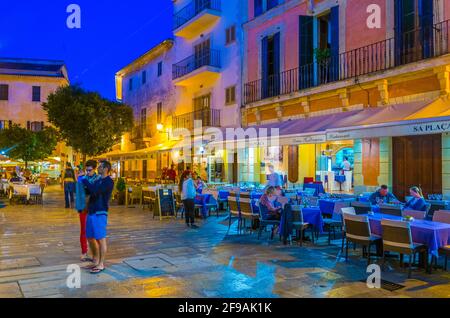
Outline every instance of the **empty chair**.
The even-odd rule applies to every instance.
[[[345,207],[341,208],[341,214],[348,213],[346,214],[356,215],[356,211],[354,207]]]
[[[351,203],[351,205],[354,209],[356,214],[358,215],[362,214],[366,214],[371,211],[371,206],[370,202],[365,202],[355,201]]]
[[[238,196],[239,196],[240,199],[244,198],[245,199],[250,199],[251,197],[251,193],[249,192],[240,192]]]
[[[388,252],[395,252],[400,254],[400,262],[403,263],[403,255],[409,255],[409,261],[408,278],[411,278],[411,267],[417,253],[423,253],[425,262],[427,263],[428,253],[428,249],[424,244],[413,243],[410,226],[410,223],[402,221],[398,221],[382,219],[381,223],[383,232],[382,236],[383,242],[383,253]],[[385,262],[385,254],[383,254],[383,266]]]
[[[309,228],[311,229],[312,242],[314,243],[314,227],[310,224],[304,221],[302,209],[300,206],[292,206],[293,220],[292,224],[297,234],[298,239],[299,237],[299,243],[301,247],[303,243],[303,239],[304,231]]]
[[[402,213],[403,217],[408,217],[406,216],[412,217],[415,219],[420,220],[424,220],[426,216],[426,212],[424,211],[406,210],[405,209]]]
[[[374,235],[371,233],[369,221],[367,216],[359,215],[352,215],[344,212],[343,217],[345,225],[346,237],[346,262],[348,259],[348,246],[350,242],[361,245],[363,248],[363,255],[365,251],[368,259],[368,266],[370,263],[370,254],[371,246],[376,244],[382,239],[378,236]]]
[[[383,215],[384,214],[396,216],[402,217],[402,210],[401,206],[397,206],[391,205],[383,204],[381,205],[380,206],[380,211]]]
[[[450,211],[448,210],[439,210],[434,212],[433,219],[434,222],[437,222],[450,224]],[[448,261],[448,257],[450,254],[450,244],[439,249],[439,254],[445,256],[444,269],[445,270],[447,270]]]
[[[243,222],[243,228],[245,232],[246,226],[246,220],[249,220],[251,225],[252,224],[254,220],[259,218],[259,215],[253,213],[253,206],[250,198],[244,198],[240,197],[239,200],[240,212],[241,218],[241,222]]]
[[[437,212],[436,210],[433,216],[433,221],[436,222],[445,223],[450,224],[450,210],[438,210]]]
[[[217,199],[219,207],[220,209],[221,205],[223,209],[225,209],[227,208],[228,200],[228,193],[225,191],[221,191],[219,190],[217,195]]]
[[[127,205],[133,205],[136,201],[139,202],[140,205],[142,205],[142,187],[138,186],[133,186],[130,188],[131,192],[129,190],[128,196],[128,200]]]
[[[233,217],[235,220],[237,217],[238,221],[238,233],[240,233],[241,227],[241,217],[237,199],[237,197],[235,196],[230,195],[228,199],[229,222],[229,225],[227,233],[227,235],[229,231],[231,226],[232,221]]]
[[[427,218],[432,221],[435,211],[441,210],[445,210],[447,208],[447,204],[445,201],[433,200],[427,200],[427,202],[430,206],[430,207],[427,213]]]

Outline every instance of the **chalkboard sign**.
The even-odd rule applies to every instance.
[[[164,217],[175,217],[175,210],[174,197],[172,189],[158,189],[157,194],[157,202],[156,211],[155,211],[160,218],[161,219]]]

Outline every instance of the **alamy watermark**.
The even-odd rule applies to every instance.
[[[66,24],[69,29],[81,29],[81,7],[77,4],[69,4],[66,9],[66,13],[69,13],[69,16],[67,17]]]

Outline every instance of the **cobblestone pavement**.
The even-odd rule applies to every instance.
[[[65,283],[69,274],[66,270],[69,264],[77,264],[79,257],[79,226],[77,213],[72,210],[63,209],[63,200],[60,188],[54,186],[45,194],[45,206],[3,204],[0,208],[0,297],[207,297],[450,297],[450,274],[441,270],[434,271],[431,275],[419,270],[413,271],[413,279],[406,279],[406,269],[399,269],[395,260],[389,261],[393,268],[383,273],[383,279],[404,285],[402,289],[393,292],[383,289],[369,289],[366,285],[366,261],[360,258],[360,249],[351,252],[351,257],[347,263],[339,256],[340,239],[329,247],[325,236],[317,245],[306,243],[302,248],[297,245],[284,246],[277,240],[269,241],[267,232],[259,242],[255,234],[237,235],[233,227],[228,236],[226,217],[211,217],[205,221],[199,221],[199,229],[187,229],[182,220],[154,220],[150,212],[138,208],[112,207],[109,220],[109,248],[107,270],[99,275],[92,275],[82,269],[80,289],[69,289]]]

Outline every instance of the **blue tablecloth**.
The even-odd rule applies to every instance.
[[[410,223],[411,233],[413,242],[427,245],[430,253],[438,257],[438,252],[439,248],[450,244],[450,224],[441,223],[423,220],[416,220]],[[381,219],[398,220],[402,220],[402,217],[401,217],[377,213],[373,215],[368,215],[370,224],[371,232],[374,234],[381,236],[382,232]]]
[[[345,175],[336,175],[335,177],[335,181],[339,183],[343,183],[347,180],[346,179]]]
[[[230,192],[226,190],[219,190],[218,193],[218,199],[223,200],[227,200],[230,194]]]
[[[330,215],[332,216],[334,212],[335,204],[338,201],[336,200],[326,199],[322,199],[318,201],[320,210],[323,214]]]
[[[319,184],[310,183],[308,184],[304,184],[303,186],[303,190],[307,189],[308,188],[315,189],[315,191],[314,196],[318,196],[320,194],[326,193],[325,192],[323,185],[324,184],[318,183]]]
[[[201,195],[197,195],[195,198],[195,204],[198,205],[202,205],[201,212],[203,218],[206,218],[208,215],[208,209],[207,204],[209,203],[212,196],[211,194],[203,194]]]
[[[305,222],[313,225],[316,230],[317,231],[322,234],[323,232],[323,219],[321,213],[321,209],[317,207],[311,207],[307,208],[302,208],[303,215],[304,221]]]

